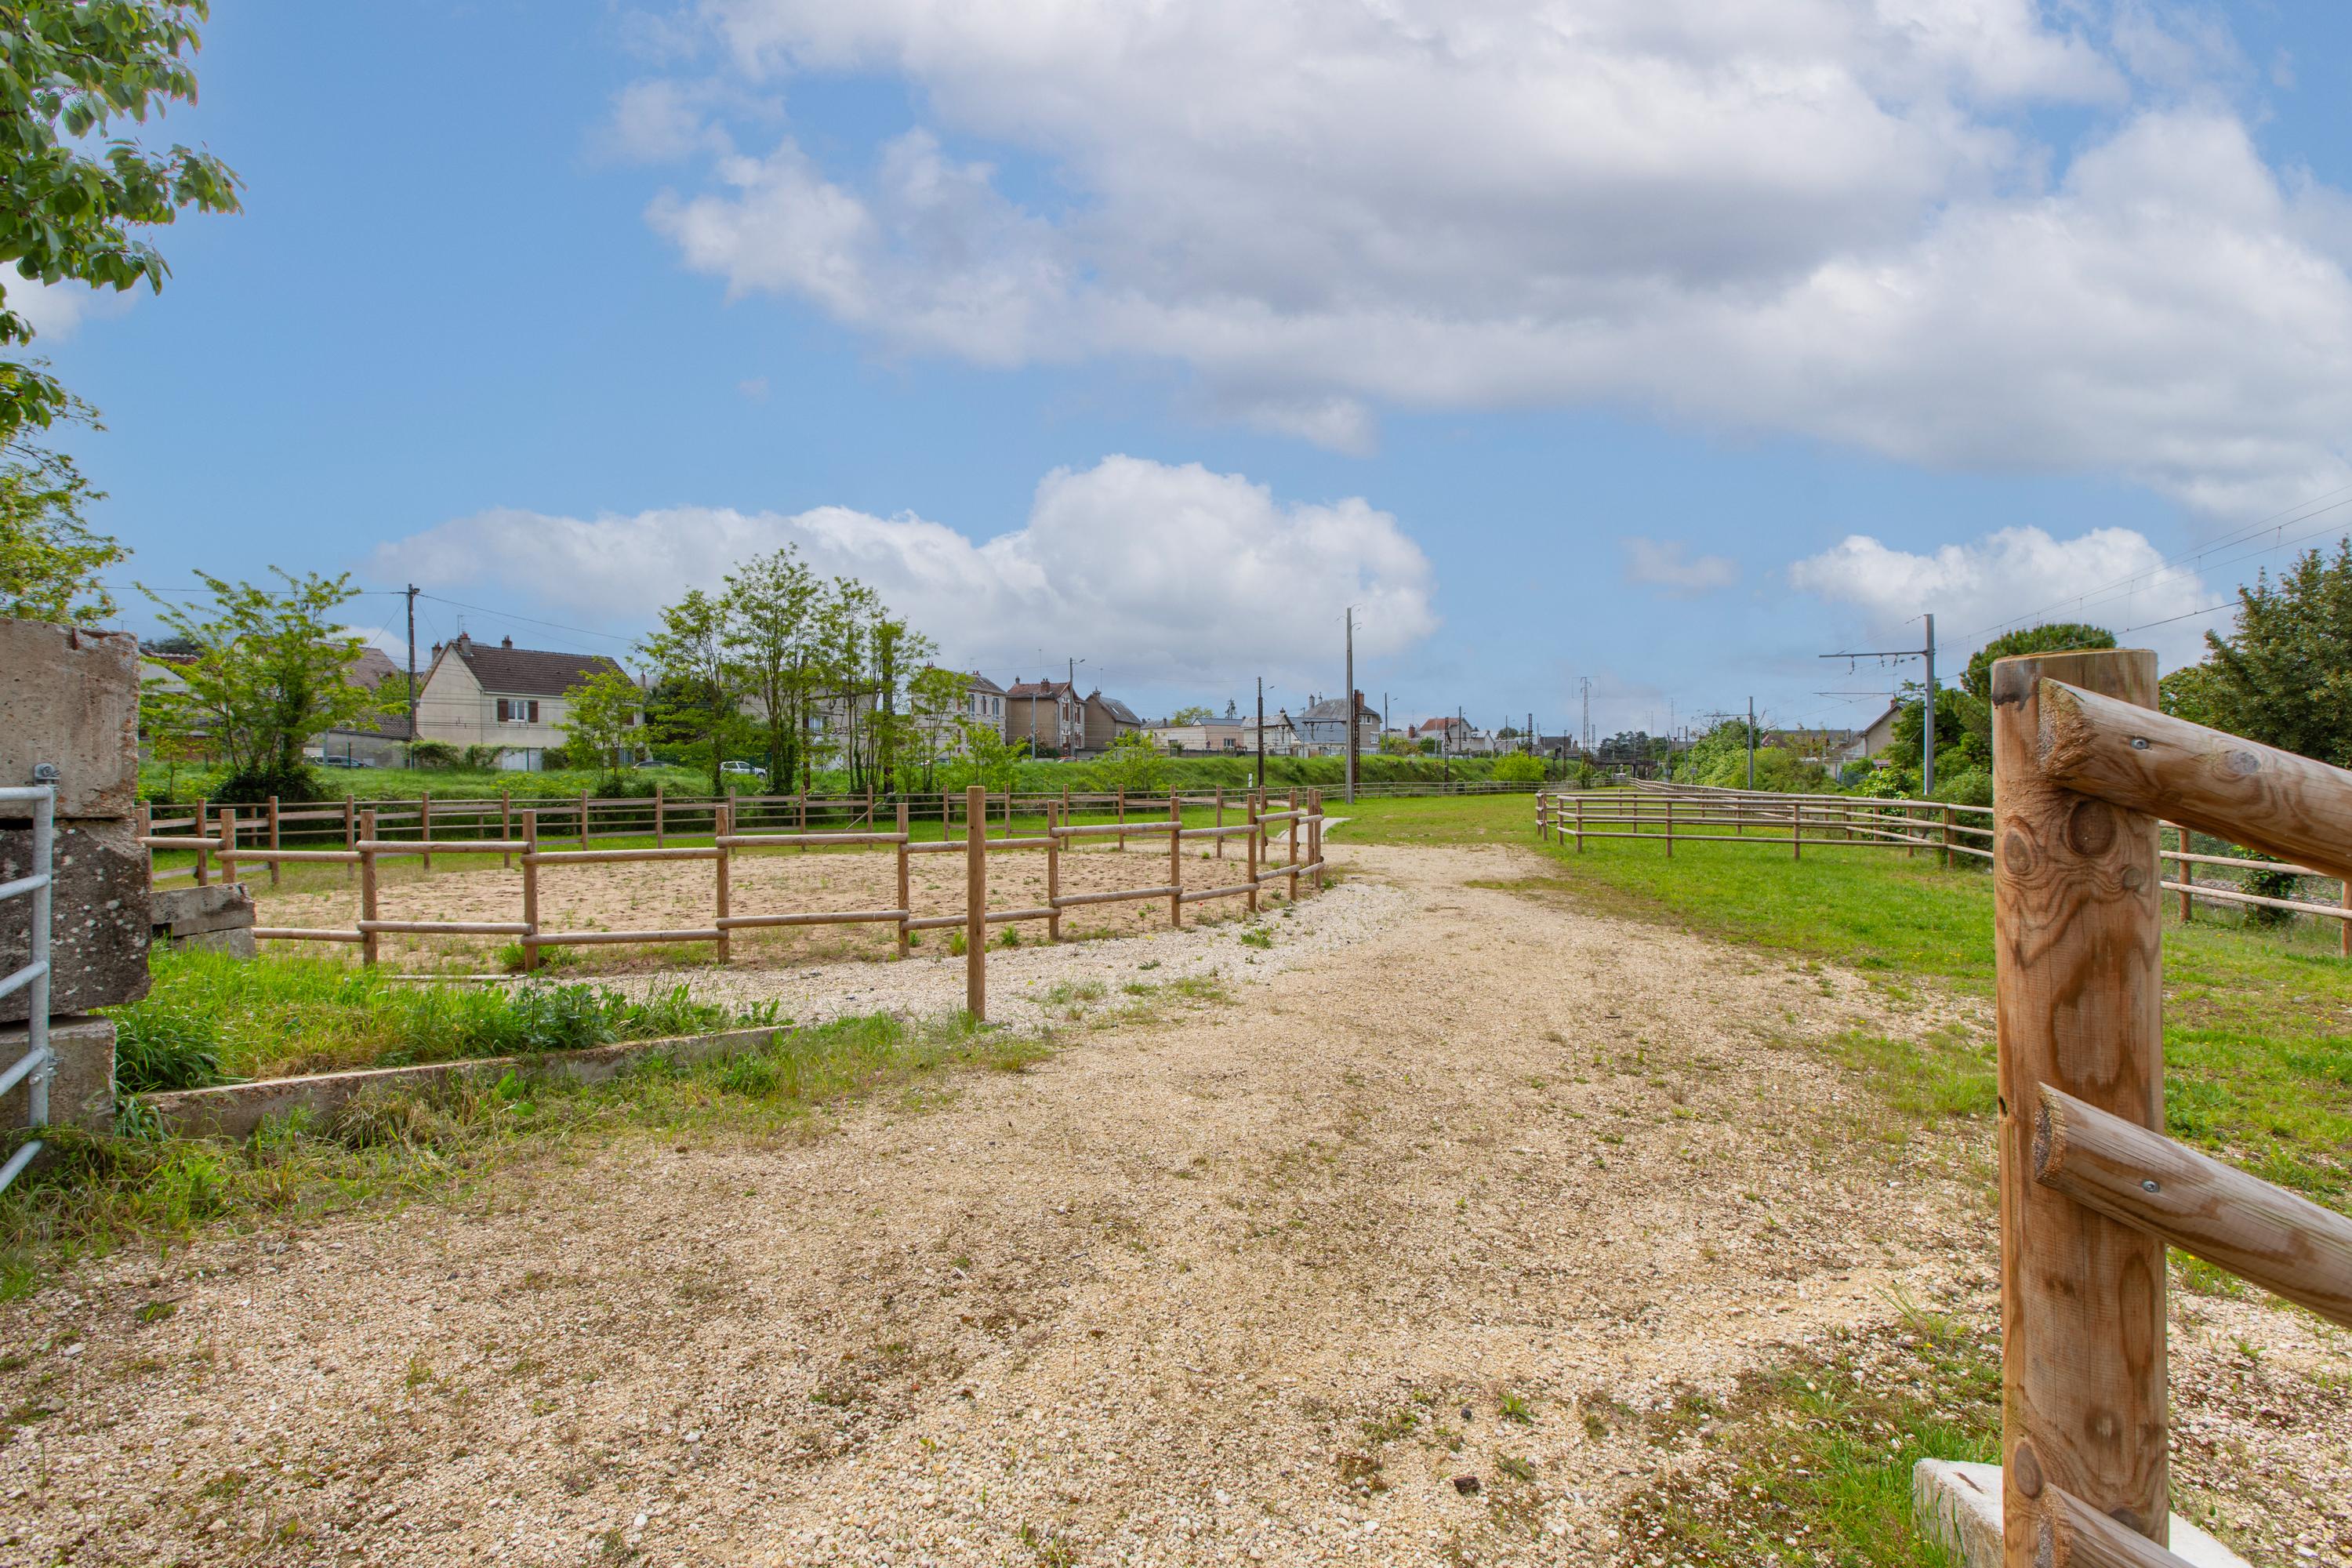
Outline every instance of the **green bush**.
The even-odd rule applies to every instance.
[[[217,1017],[201,1009],[192,999],[171,997],[122,1009],[117,1016],[115,1080],[118,1090],[127,1095],[206,1087],[220,1082],[221,1036]]]
[[[1532,754],[1522,752],[1510,753],[1496,760],[1492,766],[1490,776],[1496,782],[1526,783],[1540,783],[1545,779],[1547,771],[1544,762]]]

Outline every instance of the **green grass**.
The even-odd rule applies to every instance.
[[[1954,1558],[1919,1535],[1910,1505],[1911,1468],[1922,1458],[1996,1462],[2000,1422],[2000,1371],[1997,1336],[1990,1322],[1976,1334],[1935,1315],[1913,1312],[1891,1326],[1845,1336],[1744,1381],[1718,1416],[1706,1456],[1633,1497],[1622,1511],[1619,1527],[1652,1559],[1712,1568],[1828,1563],[1839,1568],[1951,1568]]]
[[[229,1079],[522,1054],[774,1023],[772,1010],[741,1011],[694,1001],[683,985],[638,1002],[612,990],[579,984],[430,984],[396,982],[386,973],[328,958],[275,955],[245,962],[214,952],[160,950],[151,956],[152,990],[146,999],[110,1011],[118,1025],[118,1085],[128,1093],[196,1087]]]
[[[1045,1057],[1051,1042],[951,1017],[920,1025],[876,1015],[781,1032],[765,1049],[686,1068],[649,1056],[602,1085],[489,1069],[450,1075],[430,1084],[365,1091],[322,1125],[299,1116],[272,1121],[242,1143],[51,1134],[61,1158],[0,1194],[0,1300],[26,1293],[58,1268],[128,1246],[166,1246],[208,1226],[292,1224],[365,1203],[461,1192],[476,1178],[516,1162],[634,1136],[762,1136],[803,1129],[821,1108],[896,1088],[921,1107],[929,1082],[960,1067],[1018,1071]]]

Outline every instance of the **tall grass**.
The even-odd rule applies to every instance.
[[[403,984],[383,972],[322,958],[273,955],[251,961],[185,949],[156,952],[151,959],[152,988],[146,999],[111,1011],[118,1026],[117,1085],[126,1094],[191,1088],[230,1079],[532,1053],[776,1022],[773,1005],[742,1011],[695,1000],[684,984],[642,1000],[584,984],[514,986]]]

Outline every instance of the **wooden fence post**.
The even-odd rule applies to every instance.
[[[267,818],[268,847],[274,851],[280,847],[280,818],[279,797],[274,795],[268,798]],[[270,886],[277,887],[280,880],[280,863],[273,858],[268,864],[268,878]]]
[[[1123,787],[1118,788],[1116,801],[1116,821],[1122,826],[1126,819],[1126,793]],[[1123,852],[1127,841],[1125,834],[1117,835],[1117,847]]]
[[[580,791],[577,811],[578,818],[578,845],[583,849],[588,848],[590,844],[590,791],[584,788]]]
[[[1674,797],[1669,794],[1664,801],[1664,819],[1665,858],[1673,858],[1675,838]]]
[[[1582,849],[1582,841],[1584,835],[1584,803],[1580,794],[1574,803],[1575,852],[1580,856]]]
[[[657,781],[654,799],[654,836],[657,848],[666,847],[666,784]]]
[[[211,859],[209,851],[206,847],[209,805],[207,797],[198,796],[194,804],[194,828],[197,847],[194,867],[194,883],[199,886],[208,885],[208,875]]]
[[[364,929],[364,924],[378,920],[379,882],[376,852],[373,847],[359,848],[360,919],[362,923],[362,952],[363,965],[373,966],[380,961],[379,933]],[[375,809],[372,806],[362,812],[359,834],[361,841],[372,844],[377,839],[377,820]]]
[[[2352,959],[2352,918],[2347,918],[2339,921],[2339,955]],[[2341,900],[2341,907],[2352,912],[2352,876],[2344,879]]]
[[[1316,868],[1312,874],[1313,889],[1318,894],[1324,889],[1324,873],[1322,868],[1322,794],[1318,789],[1310,792],[1309,805],[1312,814],[1308,826],[1308,859]]]
[[[2151,709],[2157,699],[2156,657],[2141,649],[2006,658],[1993,665],[1994,844],[2003,1353],[2004,1564],[2017,1568],[2032,1563],[2045,1489],[2063,1490],[2161,1545],[2168,1536],[2165,1246],[2034,1181],[2034,1135],[2044,1085],[2145,1128],[2162,1129],[2160,869],[2156,820],[2057,785],[2044,773],[2040,688],[2046,679]]]
[[[1295,904],[1298,897],[1298,876],[1296,868],[1299,863],[1298,792],[1295,787],[1289,791],[1287,807],[1289,814],[1287,824],[1287,863],[1292,868],[1286,884],[1287,900]]]
[[[347,791],[343,805],[343,847],[347,853],[353,851],[357,841],[355,799],[353,793]],[[357,867],[348,861],[345,866],[347,885],[357,876]]]
[[[1792,860],[1800,860],[1801,857],[1803,816],[1803,806],[1801,802],[1791,802],[1790,807],[1791,818],[1791,831]]]
[[[526,808],[522,814],[522,841],[525,847],[523,857],[522,921],[528,929],[521,941],[525,972],[535,971],[540,965],[541,952],[536,941],[539,929],[538,910],[539,870],[537,858],[539,851],[539,814],[536,808]]]
[[[896,946],[898,954],[902,959],[908,956],[910,949],[911,891],[909,840],[910,835],[910,805],[902,797],[897,805],[896,827],[901,840],[897,846],[897,874],[898,909],[901,911],[897,930]]]
[[[1216,786],[1215,796],[1215,826],[1221,829],[1224,825],[1224,786]],[[1223,859],[1224,838],[1221,833],[1213,839],[1215,858]]]
[[[1058,942],[1062,940],[1061,916],[1058,900],[1060,897],[1060,873],[1059,859],[1061,838],[1055,828],[1066,824],[1065,816],[1049,797],[1045,807],[1048,842],[1046,848],[1046,885],[1047,905],[1052,910],[1047,922],[1049,942]]]
[[[501,841],[511,842],[513,838],[513,824],[510,789],[502,788],[500,792],[500,826],[499,835]],[[501,869],[512,868],[512,851],[501,851]]]
[[[1182,894],[1183,872],[1181,801],[1171,787],[1169,807],[1171,827],[1169,835],[1170,851],[1170,883],[1169,908],[1171,928],[1181,930],[1182,925]]]
[[[1261,864],[1258,798],[1253,794],[1245,802],[1246,818],[1249,827],[1246,835],[1248,890],[1246,901],[1248,912],[1254,915],[1259,912],[1258,876]]]
[[[714,893],[717,918],[713,924],[717,931],[716,953],[719,963],[723,965],[730,962],[731,952],[730,929],[722,923],[730,913],[731,849],[722,841],[731,831],[731,805],[723,802],[714,807],[713,825],[714,847],[717,851],[714,862]]]
[[[982,784],[968,785],[966,835],[967,906],[965,921],[967,1008],[975,1022],[985,1020],[986,889],[986,790]]]
[[[236,851],[238,846],[239,826],[234,806],[220,807],[219,821],[223,849],[219,862],[222,882],[226,884],[236,881]]]
[[[2189,831],[2183,824],[2171,824],[2177,839],[2177,847],[2180,857],[2177,862],[2179,869],[2178,880],[2184,885],[2179,892],[2178,912],[2182,923],[2189,923],[2193,918],[2193,896],[2187,885],[2194,882],[2194,864],[2186,858],[2191,852]]]
[[[1940,843],[1940,863],[1946,869],[1952,864],[1951,858],[1955,817],[1955,809],[1948,803],[1942,809],[1942,825]]]
[[[431,798],[429,790],[421,790],[419,810],[420,837],[426,847],[422,853],[422,866],[425,872],[429,874],[432,865],[432,858],[430,851],[431,833]]]

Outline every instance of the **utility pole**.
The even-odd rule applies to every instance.
[[[1360,732],[1358,719],[1359,696],[1354,686],[1352,636],[1352,605],[1346,611],[1346,722],[1347,742],[1346,800],[1351,805],[1355,802],[1359,773]]]
[[[1265,765],[1264,716],[1264,683],[1262,674],[1257,679],[1256,715],[1256,787],[1262,793],[1265,786]]]
[[[1756,723],[1754,700],[1751,695],[1748,704],[1747,740],[1747,778],[1746,788],[1752,793],[1755,788]]]
[[[1580,677],[1582,709],[1580,739],[1581,748],[1589,759],[1595,749],[1595,739],[1592,729],[1591,711],[1591,684],[1590,677]]]
[[[1075,665],[1086,660],[1069,658],[1066,664],[1067,700],[1075,705],[1079,702],[1075,689]],[[1057,754],[1065,758],[1071,755],[1074,749],[1070,744],[1060,721],[1060,710],[1057,703]],[[1084,711],[1082,706],[1079,710],[1079,742],[1084,742]]]
[[[414,748],[417,735],[417,696],[415,625],[415,600],[419,590],[413,583],[405,586],[407,637],[407,700],[409,729],[407,760],[410,766],[414,767]]]
[[[1905,650],[1854,650],[1823,655],[1820,658],[1856,659],[1860,658],[1899,658],[1921,656],[1925,661],[1925,705],[1923,710],[1922,796],[1930,795],[1933,792],[1937,719],[1935,659],[1936,647],[1933,614],[1923,616],[1926,633],[1924,648]]]

